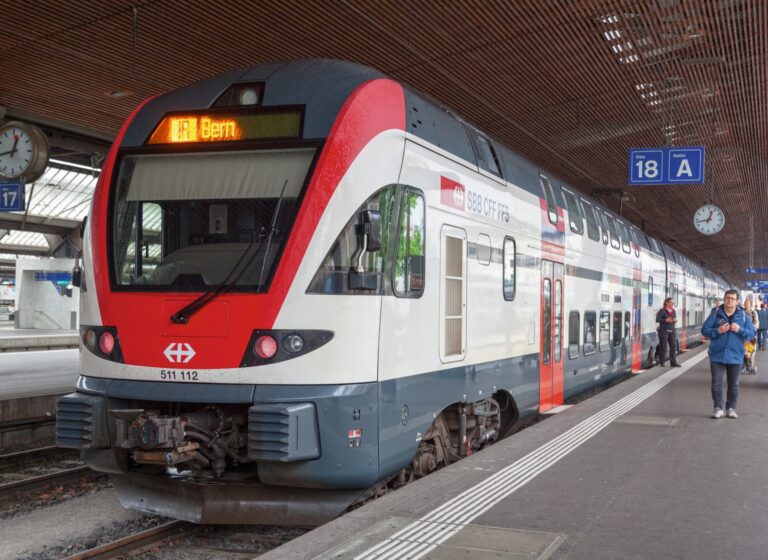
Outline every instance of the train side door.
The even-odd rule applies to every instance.
[[[542,259],[541,311],[540,328],[541,335],[540,346],[540,412],[548,410],[563,403],[563,372],[564,368],[562,346],[563,312],[563,284],[564,268],[563,264]]]
[[[641,320],[642,300],[642,271],[634,269],[633,286],[632,309],[631,340],[631,367],[632,371],[639,371],[642,367],[642,324]]]

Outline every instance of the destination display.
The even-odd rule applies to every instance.
[[[164,117],[150,138],[147,144],[208,143],[242,141],[278,138],[299,138],[301,133],[301,110],[289,110],[264,113],[232,114],[220,113],[171,115]]]

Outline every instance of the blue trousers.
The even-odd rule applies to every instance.
[[[766,346],[766,329],[760,327],[757,331],[757,339],[758,345],[761,350],[765,350]]]
[[[739,392],[739,375],[743,364],[727,364],[710,362],[712,379],[711,384],[711,391],[715,408],[726,409],[736,409]],[[727,399],[723,407],[723,380],[727,373]]]

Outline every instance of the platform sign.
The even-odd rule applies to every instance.
[[[768,274],[768,268],[746,268],[745,271],[746,274]]]
[[[25,194],[24,183],[20,182],[16,182],[12,183],[0,183],[0,211],[24,211],[25,207]]]
[[[629,151],[629,185],[664,184],[702,184],[704,180],[705,147],[694,147],[655,148],[633,149]]]

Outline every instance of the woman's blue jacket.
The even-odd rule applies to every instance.
[[[744,342],[755,337],[755,330],[753,324],[742,307],[738,306],[730,321],[724,310],[724,306],[720,305],[715,312],[711,313],[701,328],[701,334],[710,339],[709,356],[711,362],[726,364],[742,364],[744,359]],[[741,327],[738,333],[729,331],[721,335],[717,329],[723,322],[728,323],[735,322]]]

